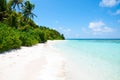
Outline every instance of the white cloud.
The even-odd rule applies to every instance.
[[[52,28],[55,30],[56,30],[56,28]]]
[[[65,33],[71,32],[71,29],[62,27],[59,27],[58,29]]]
[[[64,29],[62,28],[64,27],[59,27],[60,30]]]
[[[117,5],[120,4],[120,0],[102,0],[99,4],[99,6],[104,7],[112,7]]]
[[[62,30],[61,28],[62,34],[63,32],[66,37],[70,37],[71,35],[71,31],[73,31],[69,28],[62,28]]]
[[[89,23],[89,27],[92,31],[94,34],[100,33],[111,32],[113,31],[113,29],[109,27],[107,27],[105,23],[101,21],[97,21],[99,22],[91,22]]]
[[[63,29],[64,34],[65,33],[67,33],[71,32],[71,29]]]
[[[80,38],[82,36],[79,34],[75,34],[74,38],[75,37],[76,38]]]
[[[55,23],[58,24],[59,22],[60,21],[56,20]]]
[[[118,23],[120,23],[120,20],[118,20]]]
[[[82,27],[82,29],[81,27],[82,32],[89,34],[90,33],[87,28]]]
[[[118,9],[115,14],[118,15],[120,14],[120,9]]]
[[[113,15],[120,15],[120,9],[119,9],[114,12],[109,11],[110,14]]]

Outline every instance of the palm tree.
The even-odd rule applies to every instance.
[[[12,11],[9,15],[8,20],[7,18],[7,23],[11,26],[17,28],[18,24],[18,14],[14,11]]]
[[[0,13],[2,11],[6,11],[7,7],[7,3],[6,0],[0,0]]]
[[[3,18],[7,17],[6,16],[5,14],[7,9],[7,1],[5,0],[0,0],[0,21],[4,19]]]
[[[33,8],[34,10],[35,5],[30,3],[30,1],[26,1],[22,12],[23,12],[23,16],[25,19],[26,20],[30,20],[28,19],[34,18],[35,15],[35,17],[37,16],[33,13],[32,12]]]
[[[11,7],[14,11],[16,6],[17,6],[19,10],[21,5],[22,8],[23,6],[23,1],[25,0],[9,0],[8,4],[10,9]]]

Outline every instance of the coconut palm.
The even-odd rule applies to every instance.
[[[6,0],[0,0],[0,13],[2,11],[6,11],[7,7],[7,3]]]
[[[6,16],[5,14],[7,9],[7,1],[5,0],[0,0],[0,21],[4,19]]]
[[[26,1],[22,12],[25,19],[26,20],[33,18],[35,17],[33,16],[37,16],[33,13],[32,12],[33,8],[34,10],[35,5],[30,3],[30,1]]]
[[[14,11],[17,5],[18,9],[20,9],[20,6],[23,7],[23,1],[25,0],[9,0],[8,4],[10,9],[11,7]]]

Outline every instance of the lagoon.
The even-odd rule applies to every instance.
[[[95,40],[70,40],[58,41],[54,46],[62,52],[67,61],[66,66],[66,74],[67,80],[120,80],[120,40],[116,39],[118,40],[104,40],[97,40],[93,39]]]

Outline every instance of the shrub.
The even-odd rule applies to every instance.
[[[12,49],[20,48],[22,42],[21,41],[19,38],[20,37],[19,34],[17,30],[8,26],[4,24],[0,23],[0,52],[1,52]]]
[[[44,31],[40,30],[40,28],[36,28],[38,29],[34,29],[36,30],[34,31],[40,41],[39,42],[39,43],[43,43],[47,41],[46,35]]]
[[[20,48],[20,46],[30,46],[34,45],[38,43],[43,43],[47,41],[48,40],[53,40],[57,39],[56,40],[60,39],[64,39],[64,35],[62,33],[62,35],[58,32],[55,30],[44,27],[38,27],[34,28],[28,25],[26,25],[27,27],[22,28],[21,26],[21,29],[17,29],[14,27],[9,27],[8,25],[1,23],[0,24],[0,52],[6,51],[12,49]]]
[[[38,40],[35,38],[36,37],[30,34],[32,33],[28,32],[24,32],[26,31],[22,32],[21,31],[20,38],[21,42],[22,40],[22,46],[31,46],[38,43]]]

